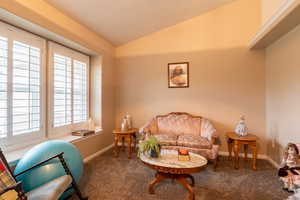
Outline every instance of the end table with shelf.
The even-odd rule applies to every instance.
[[[234,160],[233,158],[234,163],[234,167],[235,169],[239,169],[239,157],[240,149],[243,144],[244,148],[245,159],[247,159],[248,149],[249,146],[252,150],[252,166],[253,170],[256,170],[257,150],[257,143],[258,137],[252,134],[249,134],[245,136],[240,136],[238,135],[234,132],[228,132],[226,133],[228,148],[229,154],[229,158],[232,159],[232,149],[234,153]]]
[[[117,129],[113,130],[114,138],[114,152],[116,157],[118,157],[119,153],[119,142],[122,142],[122,146],[124,146],[124,142],[125,140],[128,144],[128,158],[130,159],[132,156],[133,149],[132,148],[132,142],[134,145],[134,150],[136,147],[136,134],[138,130],[139,129],[134,128],[129,130],[125,130]]]

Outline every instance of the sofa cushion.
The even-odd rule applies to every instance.
[[[201,127],[201,118],[199,117],[193,117],[189,115],[185,114],[178,115],[176,114],[170,114],[166,116],[158,116],[157,119],[158,134],[163,134],[178,135],[176,136],[183,135],[193,135],[197,136],[200,135]]]
[[[212,145],[210,141],[206,138],[199,136],[187,135],[183,135],[185,136],[179,136],[177,141],[177,145],[180,146],[194,148],[207,149],[211,149],[212,147]]]
[[[158,134],[154,135],[159,141],[161,144],[162,145],[171,145],[176,146],[177,144],[177,137],[179,137],[175,135],[161,134]]]

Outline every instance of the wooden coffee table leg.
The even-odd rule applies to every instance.
[[[188,200],[194,200],[195,198],[195,197],[192,187],[188,182],[185,176],[179,176],[179,177],[175,179],[179,182],[188,190],[189,194],[188,196]]]
[[[150,194],[155,194],[154,189],[155,185],[159,183],[165,179],[169,177],[166,176],[162,173],[157,172],[155,175],[155,179],[149,184],[149,186],[148,190]]]
[[[195,184],[194,176],[193,178],[193,176],[188,174],[187,177],[188,178],[191,180],[191,184],[190,184],[193,188]]]

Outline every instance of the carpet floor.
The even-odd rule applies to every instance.
[[[185,200],[188,193],[179,183],[168,180],[161,183],[156,186],[154,195],[148,194],[148,183],[153,180],[155,171],[147,167],[138,158],[127,159],[125,152],[121,152],[118,158],[113,157],[112,149],[85,165],[84,176],[80,185],[81,189],[89,198],[89,200],[181,200]],[[251,170],[251,161],[247,161],[241,160],[239,170],[233,169],[232,162],[228,160],[228,157],[221,157],[217,171],[214,172],[210,163],[204,171],[193,175],[196,183],[194,189],[196,200],[280,200],[287,199],[289,194],[282,190],[282,186],[276,175],[277,171],[271,164],[264,160],[258,160],[257,166],[258,170],[256,171]]]

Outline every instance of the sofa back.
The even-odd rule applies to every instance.
[[[170,113],[166,115],[160,115],[156,116],[157,133],[160,134],[165,134],[178,135],[176,136],[183,135],[190,135],[199,136],[201,132],[201,119],[203,119],[199,116],[194,116],[190,114],[186,113]]]

